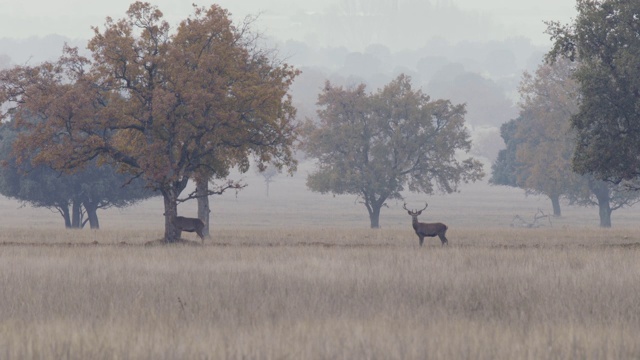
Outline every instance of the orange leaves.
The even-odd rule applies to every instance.
[[[515,162],[514,175],[517,179],[517,184],[528,192],[545,194],[551,197],[565,196],[571,198],[581,195],[584,180],[572,171],[571,162],[575,145],[574,135],[570,125],[571,116],[577,112],[577,86],[572,77],[572,64],[565,60],[561,60],[551,64],[544,64],[539,67],[534,75],[525,74],[520,87],[522,115],[515,122],[516,127],[512,139],[504,140],[515,145]]]
[[[43,149],[35,160],[61,168],[70,168],[99,156],[106,157],[140,173],[157,188],[171,187],[173,183],[184,183],[197,172],[207,168],[209,173],[226,174],[231,166],[240,166],[244,171],[252,154],[260,162],[276,161],[277,165],[296,166],[291,149],[296,138],[295,110],[287,91],[298,71],[267,56],[269,52],[260,50],[245,23],[239,28],[233,25],[227,11],[215,5],[208,8],[194,7],[193,15],[181,22],[173,34],[159,9],[147,3],[137,2],[132,4],[125,18],[120,20],[107,19],[102,30],[94,28],[95,35],[87,45],[94,58],[90,61],[79,56],[77,50],[68,48],[58,62],[32,67],[26,67],[0,73],[0,102],[16,104],[16,111],[3,115],[15,117],[21,126],[33,126],[32,131],[16,143],[16,151],[26,154]]]
[[[88,45],[93,60],[80,57],[76,49],[66,48],[63,56],[56,62],[30,67],[20,67],[0,72],[0,103],[12,106],[14,110],[0,114],[3,119],[13,118],[19,125],[32,128],[16,141],[15,150],[21,158],[51,165],[59,169],[73,169],[96,158],[118,164],[119,168],[142,176],[151,188],[159,189],[163,193],[169,213],[175,213],[176,198],[194,175],[225,176],[234,165],[247,172],[250,155],[262,164],[272,162],[277,167],[296,168],[292,149],[297,137],[294,108],[287,90],[299,71],[273,58],[269,51],[259,49],[256,36],[249,31],[247,22],[235,28],[227,11],[215,5],[208,8],[194,7],[193,15],[181,22],[173,34],[159,9],[147,3],[137,2],[130,7],[126,18],[119,20],[107,19],[102,30],[96,27]]]
[[[308,183],[312,190],[323,192],[331,191],[337,194],[348,193],[385,199],[396,196],[403,190],[431,193],[435,186],[446,192],[454,191],[460,182],[474,181],[483,177],[482,166],[476,159],[457,160],[456,151],[467,152],[470,148],[469,135],[464,127],[464,106],[453,105],[447,100],[432,101],[419,90],[413,90],[409,77],[402,75],[375,93],[366,95],[364,84],[347,90],[327,83],[318,100],[320,124],[308,122],[305,126],[305,140],[304,147],[307,153],[320,161],[319,169],[309,177]]]

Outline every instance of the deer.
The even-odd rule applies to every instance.
[[[203,233],[204,225],[203,221],[198,218],[189,218],[180,216],[176,216],[173,221],[173,223],[179,231],[191,232],[195,232],[201,239],[203,243],[205,237]]]
[[[413,211],[406,208],[406,202],[403,206],[404,209],[407,210],[409,215],[412,216],[412,225],[414,230],[416,234],[419,238],[419,245],[423,247],[424,237],[433,237],[437,236],[441,239],[442,246],[449,244],[445,234],[448,228],[446,224],[440,223],[422,223],[418,221],[418,217],[428,206],[428,202],[423,209]]]

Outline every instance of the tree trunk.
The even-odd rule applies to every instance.
[[[208,193],[209,189],[208,188],[209,183],[208,180],[200,181],[196,180],[196,188],[198,211],[198,218],[203,221],[204,225],[203,233],[206,238],[210,237],[210,209]]]
[[[91,203],[84,203],[83,205],[86,211],[90,226],[91,229],[99,229],[99,222],[97,214],[97,206]]]
[[[369,205],[368,204],[367,208],[369,212],[370,222],[370,226],[372,229],[376,229],[380,227],[379,222],[380,212],[382,205],[383,204],[374,203]]]
[[[555,195],[551,195],[550,198],[552,203],[553,211],[553,216],[556,217],[561,217],[560,197],[561,196]]]
[[[607,184],[603,182],[599,182],[599,183],[592,186],[592,191],[596,198],[598,202],[599,213],[600,223],[600,227],[606,228],[610,228],[612,226],[611,221],[611,215],[612,211],[610,205],[610,193],[609,188]]]
[[[71,221],[71,227],[75,229],[80,229],[82,226],[82,213],[81,202],[77,200],[72,200]]]
[[[177,229],[172,220],[177,216],[177,201],[178,195],[174,189],[170,188],[161,190],[163,196],[164,206],[165,226],[164,241],[167,243],[174,243],[180,241],[181,231]]]
[[[68,205],[67,205],[60,207],[61,213],[62,217],[63,216],[65,224],[65,228],[69,229],[72,228],[72,224],[71,220],[70,213]]]
[[[600,223],[600,227],[607,228],[611,228],[612,225],[611,220],[611,210],[609,202],[608,201],[605,203],[599,203],[599,211]]]
[[[179,242],[181,238],[181,232],[173,222],[177,215],[177,207],[178,197],[187,185],[189,178],[185,176],[181,180],[165,183],[160,191],[163,196],[164,207],[165,225],[164,241],[167,243],[172,243]]]

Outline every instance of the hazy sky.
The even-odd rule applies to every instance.
[[[58,34],[72,38],[87,39],[93,36],[89,27],[103,24],[105,17],[122,18],[132,0],[0,0],[0,38],[23,38],[53,34]],[[494,36],[499,37],[525,36],[538,44],[548,44],[548,38],[544,33],[544,20],[559,20],[566,23],[575,15],[575,0],[431,0],[432,4],[453,5],[462,10],[472,11],[488,19],[499,29]],[[220,0],[216,2],[226,8],[237,18],[241,18],[248,14],[262,13],[257,27],[268,35],[284,40],[291,38],[303,39],[304,24],[297,24],[298,30],[292,32],[291,15],[298,13],[318,13],[341,1],[382,3],[387,2],[407,3],[426,0]],[[174,24],[191,13],[193,3],[206,6],[211,5],[210,1],[180,0],[155,0],[150,2],[160,8],[169,22]]]

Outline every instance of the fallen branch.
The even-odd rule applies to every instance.
[[[545,213],[539,208],[536,214],[535,214],[532,222],[529,222],[523,219],[521,216],[517,215],[514,216],[510,225],[511,227],[532,228],[536,228],[546,226],[545,222],[548,222],[549,227],[552,227],[551,216]],[[544,221],[545,218],[548,221]]]

